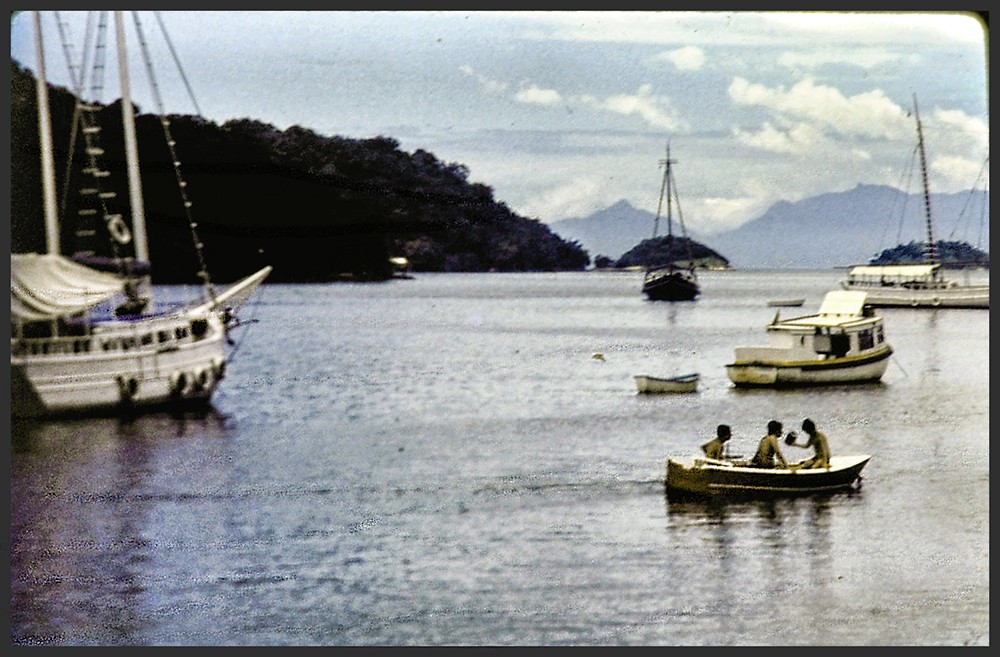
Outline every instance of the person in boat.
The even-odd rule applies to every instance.
[[[707,459],[714,459],[718,460],[723,458],[725,443],[731,439],[731,430],[729,426],[721,423],[717,428],[716,437],[705,443],[701,447]]]
[[[782,468],[787,468],[788,464],[781,451],[779,445],[779,439],[782,433],[782,423],[776,420],[770,420],[767,426],[767,433],[760,441],[757,451],[748,464],[751,467],[774,468],[776,461]]]
[[[830,464],[830,453],[827,438],[824,433],[818,430],[813,420],[806,418],[802,423],[801,428],[809,436],[804,444],[797,443],[794,431],[786,439],[786,444],[793,446],[807,448],[811,446],[814,450],[814,456],[796,465],[796,468],[828,468]]]

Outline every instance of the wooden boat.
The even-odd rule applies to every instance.
[[[664,172],[657,212],[654,224],[653,239],[657,237],[660,216],[664,199],[667,203],[667,220],[668,232],[666,239],[669,245],[674,240],[673,229],[672,204],[676,201],[678,208],[678,214],[684,239],[688,250],[686,263],[676,261],[647,268],[643,280],[642,291],[649,300],[680,301],[692,301],[701,293],[693,264],[693,258],[683,222],[671,165],[677,161],[670,159],[670,147],[667,143],[666,158],[660,162],[664,165]]]
[[[860,473],[872,456],[866,454],[831,456],[830,468],[809,469],[748,467],[747,461],[707,459],[695,456],[685,457],[671,457],[667,459],[665,485],[668,493],[709,496],[775,496],[829,493],[851,490],[860,485]]]
[[[861,383],[878,381],[884,373],[893,350],[885,339],[883,320],[867,306],[864,292],[838,290],[828,292],[817,314],[780,320],[780,309],[766,329],[771,345],[758,347],[735,347],[735,361],[724,366],[730,379],[737,387],[771,387]]]
[[[639,393],[688,393],[696,391],[700,377],[698,373],[692,373],[669,378],[660,378],[643,374],[635,375],[634,379]]]
[[[233,328],[239,325],[238,310],[272,271],[268,265],[220,292],[210,281],[178,160],[173,158],[179,189],[178,204],[188,221],[203,283],[201,294],[177,308],[158,308],[153,304],[133,104],[130,99],[122,12],[115,12],[122,97],[122,123],[128,179],[129,203],[120,202],[106,179],[112,174],[104,166],[98,105],[78,98],[73,133],[82,138],[83,181],[76,202],[76,252],[66,256],[60,244],[60,220],[66,221],[69,211],[59,218],[56,207],[53,144],[44,61],[40,12],[35,13],[38,62],[37,86],[42,172],[42,187],[47,253],[11,253],[11,417],[40,417],[101,412],[124,414],[158,406],[207,402],[226,373]],[[166,117],[161,120],[169,149],[175,146]],[[100,252],[110,242],[112,257]]]
[[[804,303],[805,299],[781,299],[777,300],[771,300],[766,304],[770,307],[801,307]]]
[[[971,284],[946,279],[938,259],[933,227],[924,142],[922,128],[914,96],[914,107],[923,184],[926,239],[922,263],[906,264],[865,265],[852,267],[846,279],[840,282],[841,289],[864,291],[868,296],[868,304],[874,307],[963,308],[989,308],[989,284]]]

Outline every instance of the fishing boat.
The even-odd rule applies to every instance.
[[[865,292],[835,290],[827,293],[817,314],[780,319],[780,309],[766,329],[771,343],[767,346],[736,346],[734,361],[725,366],[729,378],[738,387],[776,387],[877,382],[885,372],[893,349],[885,339],[883,319],[867,305]]]
[[[206,404],[225,375],[236,327],[241,325],[239,310],[272,270],[268,265],[222,290],[215,289],[208,274],[178,159],[173,157],[179,187],[178,202],[187,218],[200,268],[201,290],[197,297],[175,305],[154,301],[143,211],[134,111],[130,96],[122,12],[115,12],[129,203],[118,204],[107,180],[111,173],[103,167],[97,103],[82,101],[82,82],[70,66],[78,102],[72,132],[82,139],[86,180],[77,211],[80,218],[90,218],[95,226],[105,229],[111,256],[81,250],[68,256],[62,252],[60,223],[67,218],[57,215],[51,125],[40,12],[34,13],[38,62],[37,85],[46,253],[11,253],[11,415],[16,418],[103,413],[124,414],[165,405]],[[174,142],[161,107],[165,140],[173,155]],[[115,210],[124,207],[131,221]],[[103,49],[102,30],[95,43]]]
[[[868,303],[875,307],[964,308],[989,308],[989,283],[975,284],[946,279],[938,257],[934,233],[923,130],[914,96],[914,114],[916,122],[919,154],[922,174],[926,239],[922,263],[910,264],[860,265],[851,268],[846,279],[840,282],[841,289],[864,291],[868,296]]]
[[[696,392],[700,376],[697,372],[668,378],[661,378],[643,374],[635,375],[634,378],[638,393],[689,393]]]
[[[660,162],[664,167],[664,171],[656,216],[654,222],[653,239],[657,237],[658,227],[664,201],[666,199],[668,233],[666,237],[669,246],[674,241],[672,207],[676,202],[678,210],[678,216],[687,250],[688,260],[684,262],[675,260],[665,264],[648,267],[644,274],[642,290],[649,300],[685,301],[694,300],[700,293],[700,289],[695,271],[690,241],[687,237],[671,166],[677,161],[670,158],[670,147],[668,142],[666,149],[666,158]]]
[[[794,463],[790,468],[762,468],[749,466],[745,460],[723,459],[709,459],[696,456],[682,457],[668,457],[666,465],[665,487],[668,494],[741,497],[746,496],[788,496],[833,493],[854,490],[860,486],[861,472],[872,456],[866,454],[831,456],[829,468],[797,468]]]

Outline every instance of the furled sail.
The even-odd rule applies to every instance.
[[[124,281],[117,276],[92,269],[59,255],[30,253],[26,254],[11,254],[11,319],[23,321],[38,321],[73,315],[83,312],[123,292]]]

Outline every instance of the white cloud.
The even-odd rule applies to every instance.
[[[462,73],[475,78],[479,83],[484,91],[490,95],[499,95],[505,92],[508,87],[508,83],[498,80],[492,79],[475,71],[471,66],[466,65],[462,65],[458,67]]]
[[[868,70],[880,65],[902,59],[902,55],[877,48],[837,48],[827,47],[814,50],[789,52],[784,53],[778,57],[778,63],[790,69],[796,70],[801,69],[814,70],[828,64],[849,65]]]
[[[811,78],[805,78],[787,90],[782,86],[771,88],[738,77],[734,79],[729,88],[729,96],[737,105],[755,105],[771,110],[778,116],[791,120],[809,120],[826,131],[853,137],[858,136],[883,139],[898,139],[907,132],[905,111],[892,101],[879,89],[848,97],[834,87],[815,84]]]
[[[558,91],[551,89],[543,89],[533,84],[529,87],[523,88],[515,94],[515,98],[519,103],[542,105],[542,106],[551,107],[560,105],[562,101],[562,97]]]
[[[652,94],[652,86],[648,84],[642,84],[635,94],[619,94],[611,96],[602,101],[587,97],[581,97],[581,100],[597,108],[625,116],[636,115],[640,117],[650,125],[657,128],[669,130],[677,130],[684,127],[683,122],[679,120],[672,110],[669,98],[665,96],[657,96]]]
[[[681,48],[661,53],[656,56],[653,60],[660,61],[666,61],[674,65],[678,70],[685,71],[695,71],[700,69],[704,64],[706,59],[704,51],[700,48],[695,46],[686,46]]]

